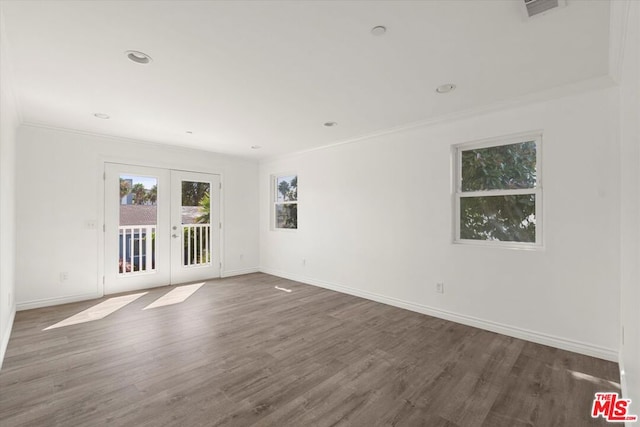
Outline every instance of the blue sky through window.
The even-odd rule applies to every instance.
[[[157,178],[153,177],[138,176],[130,175],[122,175],[119,177],[125,180],[132,180],[132,185],[139,183],[144,184],[142,185],[146,188],[144,189],[150,189],[154,186],[157,185]]]

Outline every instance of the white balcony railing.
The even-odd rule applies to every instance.
[[[122,275],[151,272],[155,270],[155,239],[156,225],[132,225],[128,226],[119,226],[119,273]]]
[[[210,237],[211,224],[183,224],[183,241],[182,258],[184,267],[191,267],[207,265],[211,264]]]
[[[119,274],[124,275],[147,273],[155,271],[156,249],[155,241],[156,225],[133,225],[119,227]],[[211,246],[210,238],[211,224],[182,224],[182,266],[187,267],[197,267],[211,264]]]

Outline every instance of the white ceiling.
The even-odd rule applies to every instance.
[[[528,20],[523,17],[521,1],[141,1],[1,1],[15,91],[23,122],[253,157],[263,157],[305,150],[508,100],[574,83],[608,75],[609,1],[568,1],[568,6]],[[154,59],[148,66],[127,60],[124,50],[142,50]],[[457,90],[445,95],[435,93],[436,86],[449,82],[457,84]],[[369,30],[379,24],[389,28],[385,36],[373,36]],[[110,114],[110,120],[95,119],[94,113]],[[333,129],[322,126],[327,121],[339,122]],[[252,144],[264,147],[253,151]]]

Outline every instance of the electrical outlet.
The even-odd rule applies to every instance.
[[[8,303],[10,309],[12,306],[12,294],[10,291],[8,294]]]
[[[444,283],[442,282],[437,282],[436,285],[436,292],[442,294],[444,294]]]
[[[68,272],[61,272],[59,276],[61,282],[68,280],[69,274],[68,276]]]
[[[90,220],[85,222],[85,228],[91,230],[93,230],[97,228],[96,223],[96,221]]]
[[[302,266],[306,266],[306,259],[302,259]]]

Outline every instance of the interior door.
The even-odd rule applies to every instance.
[[[171,175],[172,185],[171,228],[171,283],[174,284],[206,279],[220,276],[221,259],[220,250],[220,179],[218,175],[172,170]]]
[[[220,177],[216,175],[111,163],[105,163],[105,241],[104,294],[110,294],[219,277],[221,264],[220,243]]]
[[[170,251],[170,228],[171,194],[170,170],[111,163],[105,163],[105,262],[104,293],[109,294],[166,285],[170,283],[171,274]]]

